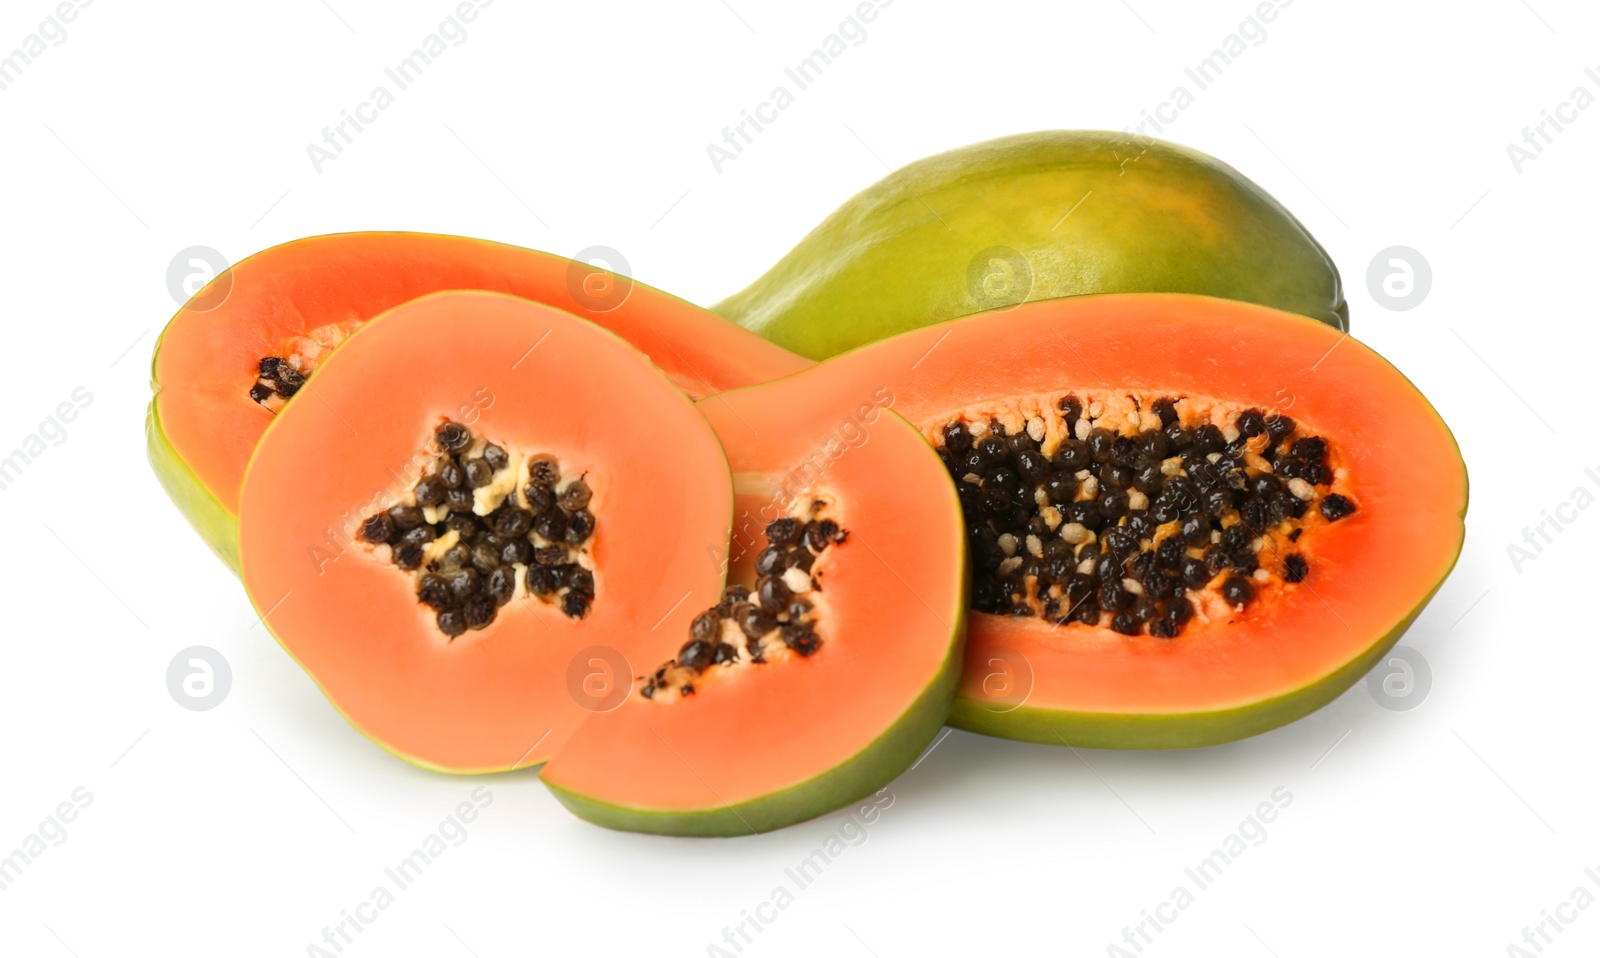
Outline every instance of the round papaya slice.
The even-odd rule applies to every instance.
[[[1123,294],[1053,300],[941,324],[858,349],[793,378],[826,380],[845,391],[890,387],[897,411],[915,423],[943,457],[963,504],[972,563],[972,619],[964,678],[949,722],[985,734],[1055,744],[1129,748],[1197,747],[1252,735],[1296,719],[1332,700],[1382,659],[1452,570],[1463,540],[1468,478],[1457,445],[1438,413],[1406,378],[1374,351],[1328,325],[1259,306],[1189,295]]]
[[[590,717],[540,774],[559,800],[579,816],[607,827],[655,833],[727,836],[762,832],[815,816],[872,793],[912,764],[945,720],[960,670],[966,581],[960,507],[940,464],[916,430],[885,407],[894,397],[883,389],[842,388],[824,376],[804,375],[725,393],[698,404],[723,440],[735,478],[737,505],[730,555],[730,582],[718,603],[697,608],[688,629],[649,639],[654,658],[630,657],[636,677],[616,708]]]
[[[502,294],[475,291],[431,294],[398,307],[366,324],[317,368],[314,400],[285,405],[264,433],[252,457],[240,496],[241,578],[265,625],[351,723],[389,751],[420,765],[459,773],[501,770],[543,763],[588,713],[589,699],[567,679],[586,647],[628,650],[637,640],[687,630],[694,610],[720,595],[721,571],[705,557],[706,543],[727,541],[733,497],[731,478],[716,435],[690,402],[644,355],[602,328],[554,308]]]
[[[417,233],[367,232],[309,237],[268,249],[233,265],[193,297],[168,324],[156,345],[152,373],[153,396],[147,420],[148,457],[162,485],[191,524],[230,567],[236,567],[238,490],[250,453],[276,412],[298,393],[331,351],[372,316],[419,296],[447,289],[488,289],[554,305],[607,327],[651,357],[681,389],[694,397],[765,380],[803,368],[806,361],[685,301],[589,264],[519,247],[456,236]],[[469,394],[456,399],[465,416],[486,398]]]

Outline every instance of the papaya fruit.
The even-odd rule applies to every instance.
[[[365,321],[415,297],[450,288],[499,291],[556,306],[606,326],[652,358],[681,390],[698,397],[801,369],[807,362],[676,297],[591,265],[542,252],[466,237],[419,233],[367,232],[310,237],[274,247],[249,257],[217,276],[171,319],[157,343],[152,364],[152,398],[146,424],[148,458],[162,486],[194,528],[222,560],[237,571],[238,490],[250,454],[263,431],[331,351]],[[487,390],[456,396],[452,413],[469,421],[499,399]]]
[[[364,324],[314,372],[317,401],[287,403],[259,436],[240,491],[239,550],[242,582],[263,623],[351,723],[384,748],[418,765],[449,772],[487,772],[546,762],[596,705],[581,683],[586,652],[624,655],[656,629],[682,634],[694,609],[717,600],[723,573],[705,551],[727,541],[733,502],[732,478],[715,433],[686,397],[646,356],[603,328],[551,307],[495,292],[459,291],[424,295]],[[497,397],[466,425],[457,410],[485,387]]]
[[[972,571],[972,609],[964,675],[948,723],[984,734],[1049,744],[1111,748],[1190,748],[1234,740],[1281,726],[1330,702],[1382,659],[1445,581],[1462,549],[1468,476],[1452,432],[1424,396],[1378,353],[1329,325],[1263,306],[1182,294],[1115,294],[1061,298],[941,323],[859,348],[790,378],[823,380],[848,394],[888,388],[894,405],[940,452],[963,505]]]
[[[943,724],[961,671],[966,579],[960,507],[940,462],[916,430],[886,408],[895,398],[884,390],[805,372],[773,383],[726,392],[698,403],[727,450],[737,495],[728,586],[720,603],[697,614],[687,634],[660,629],[646,644],[654,652],[620,707],[588,718],[540,775],[547,786],[573,813],[606,827],[664,834],[728,836],[763,832],[824,813],[874,793],[914,762]]]
[[[1201,152],[1147,137],[1096,131],[1048,131],[997,139],[919,160],[870,186],[832,213],[762,277],[711,309],[791,351],[817,360],[907,330],[986,310],[1011,308],[1023,302],[1096,293],[1159,292],[1193,293],[1246,301],[1298,313],[1340,329],[1348,329],[1348,310],[1337,269],[1323,248],[1283,206],[1237,170]]]

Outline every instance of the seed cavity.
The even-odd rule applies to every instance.
[[[318,363],[361,325],[361,319],[346,322],[326,324],[301,335],[292,336],[276,344],[273,353],[258,360],[254,378],[247,391],[250,399],[274,413],[299,391]]]
[[[1310,569],[1301,534],[1354,515],[1358,505],[1336,486],[1333,445],[1280,413],[1241,408],[1206,397],[1086,394],[1080,391],[986,416],[946,416],[924,427],[955,482],[967,527],[973,572],[972,607],[987,614],[1041,617],[1057,625],[1104,627],[1124,635],[1175,639],[1193,619],[1225,619],[1259,601],[1263,591],[1306,580]]]
[[[450,639],[493,624],[501,608],[518,596],[552,606],[571,619],[585,618],[595,601],[596,583],[590,546],[597,527],[593,491],[582,475],[566,475],[556,457],[545,454],[519,457],[504,446],[475,436],[466,426],[446,418],[433,431],[430,463],[400,502],[363,520],[357,533],[359,540],[388,551],[388,559],[402,572],[413,574],[417,603],[433,612],[438,630]]]
[[[766,544],[756,556],[757,577],[754,589],[738,583],[727,586],[719,602],[696,616],[689,627],[689,637],[674,658],[649,675],[637,677],[640,696],[657,701],[669,701],[699,694],[706,681],[722,669],[763,665],[816,655],[824,644],[819,629],[822,613],[812,595],[819,591],[825,557],[850,536],[830,515],[832,504],[827,498],[813,498],[802,515],[781,517],[770,522],[765,531]]]

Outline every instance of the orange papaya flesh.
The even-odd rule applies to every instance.
[[[251,450],[286,399],[262,376],[262,360],[281,359],[296,379],[312,376],[318,364],[365,321],[412,298],[445,289],[492,290],[554,305],[605,326],[651,357],[684,392],[699,396],[784,375],[805,366],[807,361],[683,300],[599,268],[539,251],[463,237],[421,233],[365,232],[310,237],[268,249],[239,262],[208,284],[168,323],[155,349],[147,439],[150,462],[168,494],[220,558],[235,568],[238,491]],[[470,417],[488,398],[471,392],[456,399],[456,414]]]

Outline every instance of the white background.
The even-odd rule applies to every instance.
[[[529,772],[476,781],[424,773],[387,756],[346,725],[258,625],[239,587],[167,503],[144,461],[142,429],[151,345],[175,307],[164,276],[179,249],[210,245],[233,259],[306,234],[381,227],[472,234],[568,254],[598,243],[622,250],[637,278],[707,304],[751,281],[845,197],[916,157],[995,136],[1043,128],[1123,128],[1154,107],[1254,8],[1248,0],[945,4],[898,0],[736,161],[715,173],[705,146],[756,104],[855,7],[841,2],[497,3],[336,161],[316,173],[305,151],[452,10],[449,2],[97,3],[0,95],[0,276],[6,332],[0,453],[15,447],[79,385],[94,397],[67,434],[0,494],[13,544],[4,552],[0,674],[0,856],[10,852],[80,785],[94,801],[0,897],[0,954],[36,956],[302,955],[481,783],[494,801],[453,847],[345,952],[354,955],[702,954],[846,820],[842,813],[758,838],[698,842],[610,833],[568,816]],[[1471,469],[1473,500],[1463,561],[1404,641],[1431,665],[1431,690],[1418,708],[1392,712],[1360,685],[1317,715],[1253,740],[1189,753],[1072,752],[953,733],[893,787],[894,805],[746,949],[746,955],[1103,954],[1280,785],[1294,798],[1254,846],[1145,950],[1150,956],[1497,955],[1573,893],[1600,859],[1593,768],[1600,610],[1594,586],[1600,510],[1588,509],[1535,561],[1514,568],[1506,546],[1562,503],[1596,466],[1594,240],[1600,108],[1589,108],[1519,173],[1506,150],[1600,66],[1600,11],[1572,0],[1493,0],[1469,4],[1297,1],[1165,133],[1235,164],[1297,213],[1343,268],[1355,333],[1413,377],[1456,431]],[[232,694],[212,712],[181,710],[166,689],[167,662],[190,645],[213,646],[232,663]],[[1400,243],[1432,263],[1432,292],[1412,311],[1382,309],[1364,279],[1376,252]],[[8,0],[0,10],[0,54],[32,32],[54,7],[46,0]],[[1592,955],[1600,945],[1600,904],[1577,915],[1546,955]]]

